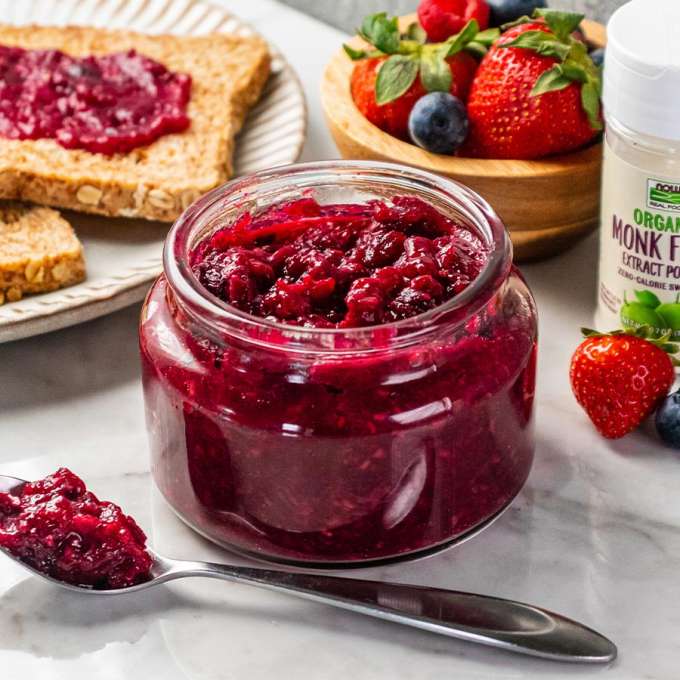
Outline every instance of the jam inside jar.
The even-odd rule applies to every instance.
[[[511,248],[504,227],[488,205],[473,192],[453,181],[400,166],[354,162],[328,162],[284,167],[238,180],[214,190],[188,209],[171,230],[165,249],[164,272],[151,289],[141,315],[140,338],[146,411],[155,484],[178,515],[198,532],[227,548],[268,560],[312,566],[347,566],[416,556],[449,545],[478,529],[504,509],[522,488],[534,460],[533,413],[536,357],[536,313],[532,295],[511,262]],[[191,257],[217,232],[246,214],[257,215],[304,197],[323,205],[360,204],[406,196],[418,198],[475,235],[487,253],[479,275],[461,292],[413,317],[362,327],[308,327],[255,316],[212,295],[201,283]]]

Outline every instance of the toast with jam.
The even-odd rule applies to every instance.
[[[266,43],[258,37],[215,33],[203,36],[146,35],[134,32],[84,27],[0,26],[0,198],[29,201],[38,204],[110,216],[172,221],[198,197],[231,177],[234,140],[250,108],[258,101],[270,72],[270,55]]]

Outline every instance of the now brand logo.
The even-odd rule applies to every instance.
[[[647,184],[647,206],[653,208],[660,210],[680,212],[680,185],[653,179],[648,179]]]

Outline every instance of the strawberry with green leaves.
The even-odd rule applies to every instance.
[[[601,90],[601,73],[589,56],[586,45],[572,35],[583,19],[582,15],[543,9],[537,9],[533,20],[526,17],[520,20],[499,38],[481,62],[474,81],[468,102],[471,133],[461,154],[474,157],[509,159],[535,159],[578,149],[594,139],[602,129],[600,100]]]
[[[389,18],[384,12],[366,17],[358,33],[373,49],[361,50],[345,45],[345,51],[356,63],[351,77],[350,88],[354,102],[365,117],[379,128],[400,139],[408,140],[408,119],[415,103],[427,92],[448,92],[466,101],[478,64],[473,54],[485,53],[486,48],[500,33],[495,30],[480,32],[477,22],[472,20],[456,35],[441,43],[427,43],[424,31],[418,24],[412,24],[404,35],[400,34],[397,18]]]
[[[388,57],[373,57],[359,62],[355,65],[350,84],[351,93],[356,106],[369,121],[392,136],[409,141],[408,123],[410,114],[417,101],[427,92],[420,79],[416,78],[405,92],[395,99],[379,104],[376,95],[376,88],[379,72]],[[464,101],[467,99],[477,65],[475,58],[466,52],[461,52],[447,59],[453,77],[449,92]]]
[[[586,338],[573,354],[570,370],[571,387],[578,403],[583,407],[597,429],[604,437],[613,439],[622,437],[635,429],[657,408],[667,395],[675,379],[674,361],[669,355],[678,352],[679,346],[669,342],[670,335],[655,339],[647,326],[635,330],[619,331],[603,334],[587,329],[582,330]]]

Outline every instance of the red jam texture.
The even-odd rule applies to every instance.
[[[469,229],[451,220],[419,198],[400,196],[388,203],[376,200],[363,204],[321,205],[311,198],[277,205],[256,216],[245,214],[234,223],[219,230],[192,254],[192,265],[201,283],[215,296],[249,314],[301,326],[324,328],[348,328],[383,324],[412,317],[438,306],[462,291],[476,278],[487,260],[487,253],[481,239]]]
[[[126,153],[137,147],[148,145],[164,135],[186,130],[190,124],[187,110],[191,88],[191,76],[171,72],[161,64],[134,51],[76,58],[55,50],[30,50],[0,45],[0,136],[19,140],[51,138],[67,149],[76,148],[107,155]]]
[[[427,335],[400,347],[390,341],[390,325],[344,331],[339,351],[288,347],[303,331],[265,335],[269,344],[260,343],[254,327],[247,336],[217,330],[185,313],[164,276],[152,288],[142,314],[140,336],[146,409],[155,482],[177,513],[202,534],[223,545],[261,557],[295,563],[330,565],[399,558],[448,544],[497,514],[520,491],[533,462],[533,406],[535,375],[536,319],[532,297],[514,269],[497,290],[465,314],[462,326],[437,320]],[[267,307],[268,315],[305,326],[354,326],[407,317],[434,304],[430,299],[399,307],[391,305],[422,276],[443,289],[435,298],[440,301],[468,285],[488,255],[473,232],[438,217],[421,202],[403,198],[390,207],[376,201],[362,206],[319,206],[310,201],[284,205],[263,224],[259,217],[222,231],[193,254],[200,280],[215,294],[251,313],[262,311],[265,298],[282,283],[303,288],[286,314]],[[324,222],[299,239],[290,232],[291,210],[306,209]],[[376,288],[370,304],[354,306],[348,292],[364,278]],[[361,332],[373,346],[347,351],[347,334]],[[399,281],[396,292],[383,290],[380,274],[390,267]],[[311,295],[317,282],[327,280],[335,287],[330,297]],[[275,229],[254,246],[248,235],[273,225]],[[238,271],[214,264],[233,257],[241,263]],[[355,264],[361,273],[342,277]],[[411,239],[424,247],[411,249],[405,244]]]
[[[134,520],[113,503],[99,501],[97,497],[86,489],[84,482],[69,470],[63,468],[42,480],[25,484],[18,495],[0,493],[0,546],[36,569],[56,579],[76,585],[102,589],[115,589],[128,587],[149,580],[152,560],[146,549],[146,536]]]

